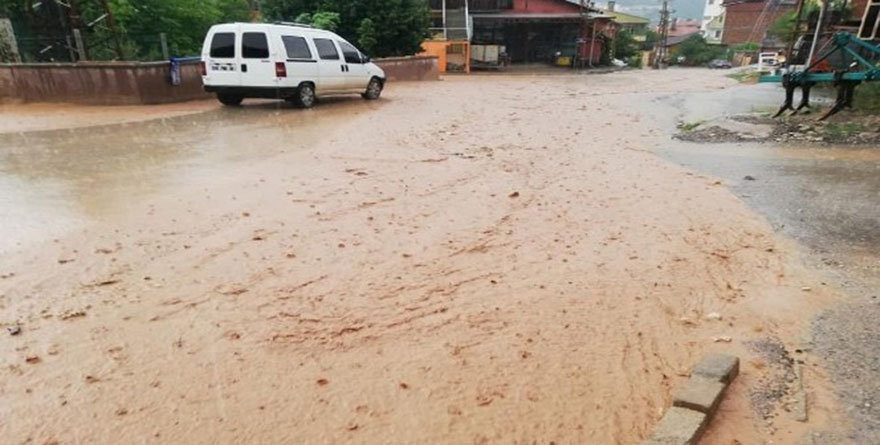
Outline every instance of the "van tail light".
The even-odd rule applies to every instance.
[[[283,62],[276,62],[275,67],[275,71],[276,77],[281,78],[283,78],[287,77],[286,66],[287,65]]]
[[[202,76],[206,76],[207,74],[206,62],[202,61],[201,63],[200,61],[200,68],[201,74]]]

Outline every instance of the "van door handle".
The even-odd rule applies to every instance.
[[[346,72],[346,68],[345,65],[341,65],[341,70],[342,72]]]
[[[244,73],[248,72],[247,71],[247,66],[246,64],[242,64],[241,67],[241,71]]]

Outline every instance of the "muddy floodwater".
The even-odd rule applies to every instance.
[[[847,299],[848,289],[831,281],[809,261],[809,237],[778,231],[780,221],[758,212],[733,182],[741,173],[712,170],[727,155],[670,144],[679,100],[717,95],[734,98],[741,87],[721,74],[700,69],[614,73],[609,75],[463,76],[436,82],[391,84],[379,102],[337,98],[305,112],[274,102],[255,102],[238,109],[214,109],[170,118],[83,128],[6,132],[0,142],[0,325],[21,330],[0,340],[0,436],[12,443],[546,443],[633,444],[648,436],[693,365],[707,350],[737,354],[743,364],[702,443],[810,443],[812,432],[843,428],[848,422],[825,359],[803,346],[815,316]],[[761,344],[798,352],[810,405],[809,421],[799,422],[789,414],[788,370]],[[741,171],[798,192],[798,181],[778,173],[794,166],[763,165]],[[862,235],[844,230],[855,246],[875,235],[863,222],[852,221]],[[768,152],[745,149],[739,165]],[[717,101],[694,99],[707,114]]]

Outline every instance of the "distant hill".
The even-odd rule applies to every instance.
[[[616,0],[616,9],[619,11],[651,19],[652,23],[656,24],[659,20],[659,12],[662,2],[661,0]],[[674,11],[670,17],[697,19],[701,19],[705,2],[704,0],[669,0],[669,8]],[[605,7],[604,0],[596,1],[597,7]]]

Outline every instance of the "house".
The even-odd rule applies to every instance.
[[[714,44],[721,44],[723,39],[723,32],[724,28],[725,14],[722,12],[707,23],[705,25],[703,30],[701,31],[707,43]]]
[[[705,0],[701,25],[701,31],[707,42],[716,44],[721,42],[723,33],[724,11],[722,0]]]
[[[701,30],[701,21],[699,20],[672,18],[669,25],[668,36],[671,37],[675,37],[684,35],[688,35]]]
[[[747,43],[757,43],[764,49],[778,50],[784,47],[783,43],[769,37],[767,33],[773,23],[781,16],[795,9],[795,0],[724,0],[725,16],[722,37],[722,43],[729,46]]]
[[[650,20],[646,18],[624,13],[616,10],[616,1],[608,1],[606,8],[603,12],[604,15],[611,16],[613,21],[619,25],[621,31],[627,31],[634,36],[637,41],[644,41],[649,30]]]
[[[683,34],[675,36],[670,36],[667,40],[664,46],[666,50],[666,54],[670,54],[676,49],[684,42],[692,37],[701,35],[701,31],[697,30],[687,34]]]
[[[580,59],[592,63],[597,63],[605,49],[606,42],[613,38],[620,26],[613,21],[613,17],[578,0],[428,0],[432,13],[434,39],[422,45],[428,54],[434,54],[439,51],[469,51],[464,44],[493,45],[503,46],[510,61],[514,63],[542,62],[551,61],[558,52],[577,54]],[[442,45],[445,50],[435,50]],[[441,61],[441,70],[445,69]]]

